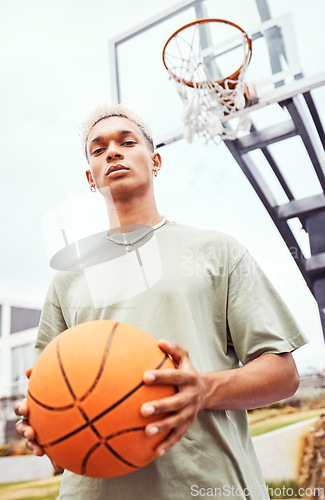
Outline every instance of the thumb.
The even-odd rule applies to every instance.
[[[26,377],[29,379],[31,375],[33,368],[34,367],[29,367],[27,368],[25,374],[26,372]]]

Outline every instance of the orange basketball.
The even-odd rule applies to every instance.
[[[145,435],[144,428],[148,423],[162,418],[162,415],[145,418],[140,415],[140,408],[143,403],[156,399],[167,397],[175,393],[175,388],[171,386],[147,386],[141,381],[145,370],[174,368],[172,361],[158,346],[154,338],[143,331],[129,324],[106,320],[83,323],[66,330],[51,341],[42,352],[35,365],[30,378],[27,397],[30,424],[35,429],[38,442],[50,458],[63,467],[78,474],[93,477],[113,477],[135,471],[151,462],[156,456],[155,447],[167,435],[168,431],[149,437]]]

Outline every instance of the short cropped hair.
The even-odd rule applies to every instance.
[[[155,145],[152,132],[149,127],[140,116],[130,109],[120,104],[114,105],[102,105],[94,109],[82,123],[80,127],[80,134],[83,148],[87,158],[87,153],[86,142],[91,129],[94,125],[103,119],[116,116],[117,117],[123,117],[128,119],[137,124],[146,140],[147,140],[153,151],[155,149]]]

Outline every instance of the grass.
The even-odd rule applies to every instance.
[[[279,499],[283,500],[288,499],[301,499],[299,492],[300,487],[296,481],[292,480],[287,480],[289,481],[283,480],[285,481],[269,482],[267,483],[268,491],[269,496],[271,500],[275,500]]]
[[[54,500],[58,497],[61,479],[61,476],[56,476],[51,478],[47,479],[16,483],[0,484],[0,500]]]
[[[325,408],[320,408],[316,409],[300,409],[298,410],[294,409],[281,411],[281,409],[267,411],[268,409],[259,410],[249,415],[249,422],[250,432],[253,437],[299,422],[315,417],[318,417],[325,412]]]

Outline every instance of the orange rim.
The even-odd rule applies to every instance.
[[[221,19],[213,18],[207,18],[203,19],[199,19],[195,21],[189,23],[183,26],[174,32],[168,39],[164,46],[162,54],[163,63],[165,67],[173,77],[177,81],[186,85],[193,88],[198,88],[202,85],[206,84],[209,80],[205,82],[199,83],[193,83],[192,81],[182,80],[169,69],[165,59],[165,52],[168,45],[171,40],[182,31],[192,26],[199,24],[204,24],[214,22],[219,23],[223,23],[231,26],[237,29],[243,33],[247,42],[248,49],[243,64],[233,73],[225,78],[219,80],[215,80],[212,82],[223,86],[226,80],[237,80],[240,73],[244,65],[248,65],[250,61],[252,52],[252,43],[251,39],[245,31],[239,26],[233,22]]]

